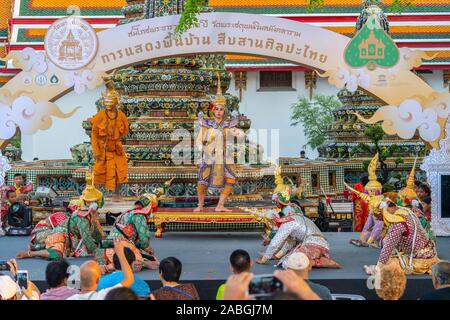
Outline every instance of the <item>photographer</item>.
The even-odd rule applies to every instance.
[[[296,275],[294,271],[290,270],[282,271],[278,270],[274,272],[274,277],[281,281],[286,291],[296,296],[298,300],[321,300],[317,294],[313,292],[306,282],[301,278]],[[225,285],[224,294],[224,300],[249,300],[253,298],[247,294],[248,289],[253,277],[253,273],[245,272],[240,274],[234,274],[229,277]],[[274,293],[272,298],[277,297],[277,293]]]
[[[101,272],[100,265],[94,261],[88,261],[81,265],[80,272],[80,280],[81,290],[79,294],[75,294],[66,300],[104,300],[106,296],[112,289],[120,287],[129,287],[133,284],[134,280],[133,272],[125,256],[124,249],[131,245],[126,241],[115,240],[114,243],[114,249],[119,261],[121,269],[124,275],[123,280],[118,284],[109,288],[96,291],[98,285],[101,277]]]
[[[15,281],[10,277],[6,275],[0,275],[0,300],[39,300],[40,292],[39,290],[32,281],[28,279],[27,288],[19,287],[18,281]],[[17,279],[18,267],[17,263],[15,259],[10,259],[7,263],[9,269],[14,279]]]

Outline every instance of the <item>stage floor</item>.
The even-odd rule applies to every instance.
[[[203,298],[211,298],[217,287],[229,274],[228,259],[231,252],[239,248],[247,250],[254,260],[264,248],[261,244],[261,233],[180,233],[167,232],[162,239],[152,238],[152,244],[159,259],[170,256],[174,256],[180,259],[183,264],[182,281],[194,281],[203,287]],[[314,269],[310,274],[311,279],[327,285],[336,293],[352,293],[361,294],[368,298],[373,298],[375,293],[368,291],[366,283],[368,276],[364,273],[363,266],[376,263],[379,250],[371,248],[360,248],[349,244],[349,240],[357,237],[357,233],[335,232],[325,233],[331,245],[332,257],[342,265],[342,269]],[[14,257],[17,251],[26,249],[28,237],[0,237],[0,260],[6,260]],[[47,261],[35,259],[19,260],[19,268],[29,270],[30,278],[42,285],[45,281],[45,269]],[[415,282],[415,288],[408,286],[407,297],[414,300],[424,289],[431,290],[430,276],[408,276],[408,283]],[[442,259],[450,260],[450,238],[439,237],[437,241],[439,256]],[[146,270],[136,274],[141,278],[150,282],[153,288],[159,287],[159,277],[157,271]],[[274,269],[273,265],[255,265],[253,272],[257,274],[272,273]],[[88,259],[69,259],[70,263],[79,265]]]

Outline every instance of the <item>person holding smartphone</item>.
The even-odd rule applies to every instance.
[[[305,280],[297,276],[293,270],[276,270],[272,276],[280,281],[283,285],[283,289],[273,293],[272,298],[276,297],[278,293],[284,291],[289,293],[299,300],[321,300],[319,296],[311,289]],[[249,288],[255,275],[249,272],[245,272],[238,274],[234,274],[229,277],[225,285],[223,300],[249,300],[254,298],[249,292]]]
[[[29,279],[28,270],[19,270],[17,262],[15,259],[10,259],[12,260],[7,261],[8,268],[13,277],[17,281],[14,281],[11,277],[4,275],[0,276],[0,300],[39,300],[40,292],[36,285]]]

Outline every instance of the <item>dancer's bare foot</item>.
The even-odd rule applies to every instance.
[[[368,245],[367,243],[362,241],[363,240],[357,239],[351,239],[350,242],[352,244],[359,247],[367,247]]]
[[[156,270],[160,268],[159,267],[160,262],[158,260],[154,261],[145,260],[144,263],[145,268],[152,270]]]
[[[340,264],[333,260],[333,259],[325,257],[322,257],[318,260],[320,260],[320,267],[319,265],[315,267],[327,268],[341,269],[339,268],[341,268]]]
[[[224,206],[220,206],[218,205],[215,209],[216,212],[230,212],[233,210],[225,208]]]
[[[20,259],[31,258],[30,254],[29,256],[29,251],[20,251],[22,252],[18,252],[16,256],[17,259]]]
[[[204,210],[204,207],[199,205],[198,207],[193,210],[193,212],[200,212]]]
[[[258,264],[265,264],[269,261],[263,257],[259,257],[254,261]]]

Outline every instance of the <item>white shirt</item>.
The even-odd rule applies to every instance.
[[[67,300],[104,300],[107,294],[113,289],[117,288],[122,287],[121,283],[109,288],[103,289],[99,291],[93,291],[85,293],[82,293],[76,294],[66,299]]]

